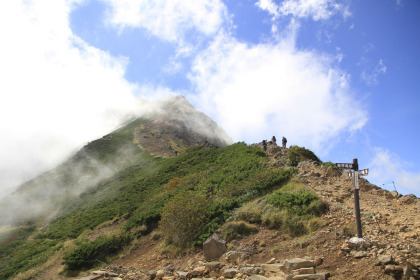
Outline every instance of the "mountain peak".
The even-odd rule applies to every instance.
[[[223,147],[232,143],[231,139],[222,128],[221,128],[209,117],[192,106],[190,102],[183,96],[179,95],[165,99],[162,104],[162,109],[150,120],[136,128],[135,133],[135,142],[143,149],[160,156],[174,156],[184,151],[187,147],[197,145],[204,145]]]

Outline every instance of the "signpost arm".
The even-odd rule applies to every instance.
[[[354,177],[354,193],[355,213],[356,219],[357,233],[357,237],[359,238],[363,238],[362,234],[361,221],[360,213],[359,194],[359,187],[358,183],[359,179],[358,165],[358,161],[357,159],[353,159]]]

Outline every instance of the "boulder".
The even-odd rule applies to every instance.
[[[416,196],[412,194],[407,194],[409,195],[405,195],[400,198],[399,201],[404,204],[411,204],[415,202],[416,202],[417,198]]]
[[[392,197],[397,198],[401,196],[397,191],[392,191],[391,193]]]
[[[346,243],[351,249],[354,249],[359,250],[364,248],[368,248],[372,246],[372,243],[368,240],[364,238],[353,237],[349,239]]]
[[[226,251],[226,242],[221,236],[217,234],[214,234],[208,238],[204,243],[203,245],[204,255],[205,259],[208,260],[216,259],[223,255]]]

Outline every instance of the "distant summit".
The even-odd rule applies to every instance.
[[[188,147],[198,145],[204,145],[222,147],[226,146],[232,143],[232,139],[227,135],[225,131],[221,128],[209,117],[195,108],[182,96],[178,96],[168,98],[164,100],[160,112],[152,117],[150,120],[142,124],[135,129],[135,142],[143,149],[153,154],[160,156],[175,156],[182,152]]]

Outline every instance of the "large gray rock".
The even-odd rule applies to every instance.
[[[223,255],[226,251],[227,247],[226,246],[226,242],[220,235],[214,234],[208,238],[203,245],[204,255],[205,259],[208,260],[216,259]]]

